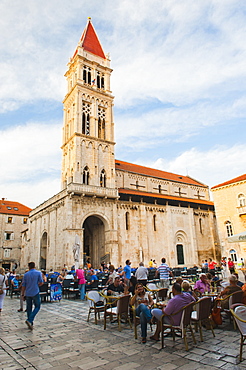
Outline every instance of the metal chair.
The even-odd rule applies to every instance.
[[[246,307],[245,305],[241,305],[237,307],[236,306],[235,311],[232,309],[230,309],[230,311],[236,323],[240,333],[241,338],[240,343],[240,352],[239,357],[240,363],[242,360],[242,355],[243,347],[246,337]]]
[[[156,294],[156,302],[164,301],[167,297],[168,289],[166,288],[162,288],[158,290]]]
[[[121,330],[121,319],[125,319],[126,323],[128,321],[131,328],[132,328],[132,325],[130,320],[129,311],[129,305],[130,295],[124,295],[105,305],[104,314],[104,331],[106,328],[106,323],[107,317],[110,317],[110,321],[114,320],[113,319],[113,316],[116,317],[118,324],[118,328],[120,332]]]
[[[187,335],[187,327],[189,328],[192,335],[193,341],[196,345],[196,341],[191,324],[191,315],[193,310],[194,302],[192,302],[173,314],[168,316],[170,323],[165,323],[163,318],[168,317],[164,314],[161,318],[161,348],[164,348],[164,334],[165,330],[169,328],[172,332],[173,340],[175,340],[175,331],[180,331],[184,340],[185,346],[186,351],[188,351]],[[181,319],[179,325],[174,325],[173,320],[173,316],[174,316],[181,312],[182,314]]]
[[[205,320],[208,322],[210,330],[211,330],[214,337],[215,337],[211,319],[211,306],[212,302],[210,297],[204,297],[195,303],[196,311],[193,311],[191,315],[191,322],[195,324],[195,326],[196,330],[198,325],[199,326],[200,338],[201,341],[203,341],[202,326],[202,321]]]

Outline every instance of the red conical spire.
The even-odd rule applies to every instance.
[[[106,59],[105,55],[95,30],[91,22],[91,18],[89,16],[88,21],[86,28],[85,28],[80,41],[82,42],[81,46],[87,51],[102,58]]]

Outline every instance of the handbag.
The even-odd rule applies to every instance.
[[[4,293],[3,286],[2,284],[0,287],[0,295],[2,295]],[[3,284],[5,280],[5,275],[2,283]]]
[[[221,325],[222,323],[221,308],[219,307],[214,307],[212,311],[212,314],[211,315],[213,320],[216,325]]]

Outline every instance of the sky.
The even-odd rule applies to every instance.
[[[111,88],[114,95],[115,155],[117,159],[184,175],[188,175],[211,187],[245,173],[246,161],[246,2],[238,0],[208,0],[204,1],[190,0],[69,0],[41,0],[1,0],[0,5],[0,32],[1,36],[0,55],[0,196],[33,208],[60,191],[62,126],[63,122],[63,100],[67,87],[64,75],[69,59],[73,54],[87,22],[87,17],[91,18],[105,53],[110,53],[112,69]]]

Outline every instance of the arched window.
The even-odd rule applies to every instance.
[[[105,140],[106,138],[105,129],[105,125],[106,113],[105,109],[99,107],[98,110],[98,137],[101,139]]]
[[[161,195],[162,190],[161,185],[158,185],[158,191]]]
[[[183,246],[182,244],[178,244],[176,245],[177,255],[177,259],[178,265],[184,264],[184,259]]]
[[[91,84],[91,68],[86,66],[84,66],[83,69],[83,81],[88,84]]]
[[[231,222],[230,221],[226,221],[225,226],[226,224],[226,230],[228,238],[229,237],[233,235],[233,231]]]
[[[156,215],[154,215],[153,218],[153,226],[155,232],[156,230]]]
[[[100,76],[98,73],[97,78],[97,87],[100,88]]]
[[[100,176],[100,186],[102,187],[106,187],[106,175],[105,170],[102,170]]]
[[[82,182],[84,184],[89,185],[89,168],[86,166],[83,171],[83,175]]]
[[[90,105],[86,103],[83,103],[82,112],[82,134],[89,135],[90,135]]]
[[[237,254],[235,250],[233,249],[232,248],[229,252],[230,254],[230,258],[231,258],[233,262],[237,262]]]
[[[246,204],[245,195],[243,194],[239,194],[238,197],[238,206],[240,207],[244,207]]]
[[[126,212],[125,217],[125,224],[126,230],[129,230],[130,226],[129,213],[130,212]]]
[[[101,81],[101,88],[104,89],[104,76],[102,76]]]
[[[200,233],[202,234],[203,233],[202,226],[202,220],[203,219],[199,218],[199,225]]]

